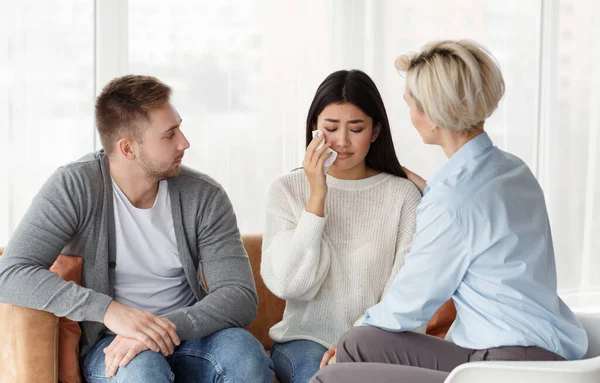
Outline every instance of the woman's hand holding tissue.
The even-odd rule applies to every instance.
[[[310,193],[306,207],[306,211],[324,218],[324,205],[327,192],[327,186],[324,168],[325,161],[332,156],[331,152],[325,153],[331,144],[327,143],[320,146],[324,140],[323,132],[317,131],[313,139],[307,148],[303,163],[303,167],[310,186]]]

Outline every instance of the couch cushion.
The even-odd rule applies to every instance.
[[[268,333],[270,328],[280,321],[281,321],[285,307],[285,301],[273,295],[265,285],[260,275],[260,269],[262,245],[262,235],[258,234],[248,234],[242,236],[243,242],[250,261],[255,282],[259,301],[258,312],[256,318],[247,328],[262,344],[268,351],[272,343]]]

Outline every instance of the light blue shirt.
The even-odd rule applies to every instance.
[[[452,336],[454,343],[468,349],[484,349],[503,346],[537,346],[560,355],[569,360],[582,358],[586,352],[588,343],[586,333],[571,311],[557,295],[556,268],[550,227],[543,193],[537,181],[525,163],[518,158],[495,147],[485,132],[466,143],[428,183],[422,200],[417,209],[417,227],[411,251],[389,290],[378,304],[367,310],[365,324],[393,331],[408,331],[427,323],[439,307],[451,297],[458,312]]]

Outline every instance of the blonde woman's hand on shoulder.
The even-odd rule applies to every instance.
[[[408,179],[409,180],[418,188],[422,195],[427,183],[425,179],[422,178],[422,177],[406,168],[406,167],[402,166],[402,168],[406,174]]]

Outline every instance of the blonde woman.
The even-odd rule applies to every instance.
[[[587,350],[587,336],[571,311],[557,295],[555,260],[551,233],[543,193],[533,174],[522,160],[495,147],[484,129],[485,120],[493,113],[504,93],[504,82],[497,63],[487,50],[473,41],[438,41],[424,46],[420,52],[399,57],[396,62],[397,69],[406,74],[405,100],[409,107],[411,121],[426,144],[441,146],[449,160],[427,183],[415,174],[407,174],[425,194],[417,210],[417,227],[411,250],[389,290],[379,303],[367,310],[364,326],[349,331],[339,342],[336,365],[324,368],[314,377],[313,382],[386,382],[441,383],[452,369],[463,363],[485,360],[549,360],[580,359]],[[452,343],[408,331],[427,322],[437,308],[449,298],[453,299],[457,312]]]

